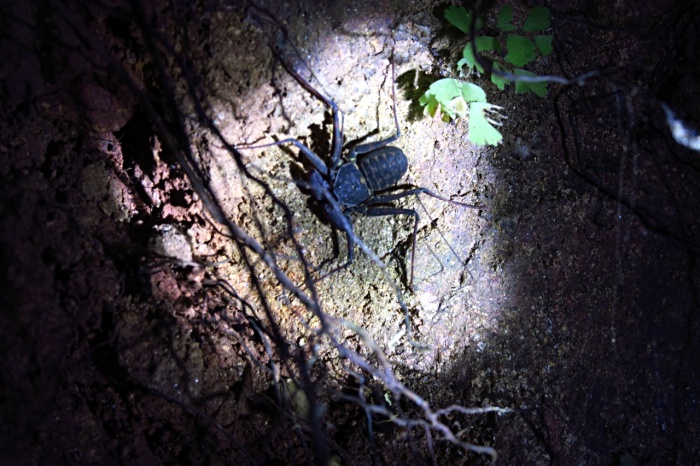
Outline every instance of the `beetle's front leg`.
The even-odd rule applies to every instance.
[[[310,188],[314,197],[321,202],[324,215],[333,228],[340,231],[345,232],[348,246],[348,257],[347,262],[328,274],[326,276],[349,266],[354,261],[354,239],[353,226],[351,220],[342,210],[339,204],[330,193],[329,185],[319,172],[313,171],[310,176]]]
[[[348,216],[338,208],[328,203],[324,203],[323,206],[324,214],[334,229],[345,232],[347,240],[348,255],[347,262],[330,273],[334,273],[347,267],[354,261],[354,235],[352,222]]]

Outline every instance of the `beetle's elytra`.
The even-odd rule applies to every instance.
[[[368,186],[371,191],[379,191],[394,187],[397,184],[407,171],[408,165],[407,159],[403,151],[398,148],[390,146],[386,146],[368,153],[359,160],[360,169],[363,173]]]

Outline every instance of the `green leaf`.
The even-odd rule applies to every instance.
[[[428,90],[418,101],[422,104],[423,97],[430,95],[434,96],[439,101],[448,101],[460,95],[461,95],[460,81],[452,78],[443,78],[431,84]]]
[[[535,47],[534,43],[530,40],[522,36],[515,34],[508,34],[506,43],[507,43],[508,52],[505,58],[506,61],[516,66],[523,66],[536,58]]]
[[[511,83],[511,81],[505,78],[495,75],[497,74],[491,73],[491,81],[497,86],[499,90],[504,90],[507,85]],[[509,70],[505,69],[498,63],[494,62],[493,69],[499,71],[504,71],[509,72]]]
[[[476,46],[478,52],[485,51],[496,50],[498,43],[494,37],[486,36],[477,36],[475,42],[476,40]]]
[[[466,102],[487,102],[485,91],[479,86],[475,84],[468,82],[461,82],[461,94]]]
[[[534,39],[536,45],[543,57],[545,57],[551,54],[553,50],[552,44],[553,36],[551,35],[537,35]]]
[[[468,72],[467,74],[472,71],[475,66],[477,65],[474,60],[473,55],[469,54],[469,57],[464,57],[457,62],[457,69],[461,72],[463,67],[466,65],[468,68]],[[478,70],[483,73],[483,68],[482,70]],[[459,76],[463,76],[462,72]]]
[[[470,106],[469,131],[469,139],[474,143],[478,145],[490,145],[494,146],[499,144],[502,139],[502,135],[492,124],[487,118],[486,112],[490,112],[501,108],[485,102],[473,102]]]
[[[484,71],[483,67],[478,63],[473,53],[472,44],[468,43],[463,50],[463,58],[457,64],[459,71],[465,64],[469,67],[469,71],[471,71],[475,68],[482,74]],[[495,38],[487,36],[479,36],[475,38],[475,43],[478,53],[487,50],[495,50],[497,46],[497,43]]]
[[[438,103],[444,119],[455,119],[466,115],[467,109],[467,103],[476,102],[486,102],[486,95],[482,88],[472,83],[465,82],[450,78],[444,78],[433,83],[426,92],[419,99],[419,103],[425,107],[424,112],[427,115],[434,116],[437,110]]]
[[[499,12],[497,22],[497,28],[503,31],[507,32],[512,31],[515,29],[512,23],[513,19],[513,12],[511,4],[505,4]]]
[[[551,22],[550,19],[550,10],[545,7],[534,7],[531,11],[528,17],[525,21],[523,26],[523,30],[527,32],[537,32],[542,31],[550,27]]]
[[[547,88],[547,82],[541,82],[533,83],[520,81],[516,81],[516,88],[515,86],[516,93],[523,93],[532,92],[541,97],[545,97],[548,91]],[[537,76],[537,75],[528,71],[520,69],[515,69],[513,73],[517,76]]]
[[[421,98],[421,105],[425,105],[424,112],[426,116],[434,117],[436,113],[439,104],[434,97],[428,98],[423,102],[423,98],[428,94],[424,94]]]
[[[434,118],[439,104],[444,116],[445,112],[452,118],[454,116],[449,114],[448,104],[457,97],[461,96],[461,90],[458,80],[450,78],[444,78],[432,83],[429,88],[419,99],[419,103],[425,107],[424,113]]]
[[[467,65],[469,69],[469,72],[476,68],[478,72],[483,73],[484,71],[483,67],[477,62],[473,52],[471,44],[467,44],[467,45],[463,50],[463,57],[458,63],[458,69],[461,70],[462,66]]]
[[[453,25],[466,34],[470,34],[473,11],[468,11],[463,7],[451,6],[445,10],[445,19]],[[477,18],[476,23],[476,30],[480,29],[483,25],[483,21]]]
[[[469,108],[466,100],[462,96],[458,96],[444,106],[443,110],[450,115],[451,118],[455,119],[467,116]]]
[[[423,105],[433,97],[439,102],[445,104],[457,97],[462,96],[467,102],[480,101],[486,102],[486,93],[478,86],[469,82],[465,82],[451,78],[443,78],[431,84],[428,90],[418,101]]]

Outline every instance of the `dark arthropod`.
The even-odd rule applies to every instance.
[[[292,144],[297,147],[313,167],[308,186],[312,194],[321,204],[325,216],[333,228],[345,232],[348,244],[348,260],[334,271],[346,268],[353,262],[355,242],[350,214],[355,213],[370,216],[410,215],[414,217],[414,231],[412,249],[410,280],[412,286],[414,267],[415,242],[419,217],[415,210],[395,207],[390,203],[412,195],[425,194],[447,202],[470,208],[481,208],[447,199],[423,187],[410,187],[397,185],[408,170],[408,161],[402,149],[389,145],[398,139],[401,134],[396,111],[395,88],[392,93],[394,118],[396,134],[380,141],[354,145],[343,157],[343,146],[344,138],[341,113],[336,104],[315,88],[297,72],[281,51],[287,39],[285,33],[271,49],[282,66],[304,88],[331,109],[333,125],[330,160],[329,166],[308,147],[293,137],[270,144],[256,146],[238,147],[242,149],[261,148],[276,145]],[[392,189],[401,191],[391,193]]]

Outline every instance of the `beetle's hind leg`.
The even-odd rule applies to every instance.
[[[391,207],[368,207],[362,212],[368,216],[412,215],[414,220],[413,236],[411,250],[411,262],[409,288],[413,289],[415,254],[418,226],[420,217],[414,209],[407,209]],[[415,195],[425,194],[440,200],[446,202],[466,208],[479,209],[483,207],[463,203],[446,198],[431,191],[425,188],[413,188],[406,191],[398,193],[375,196],[371,201],[369,205],[375,205],[384,204]]]
[[[414,225],[412,238],[411,255],[411,262],[409,282],[409,288],[413,289],[414,270],[415,248],[418,230],[418,226],[420,218],[417,212],[413,209],[409,209],[390,207],[371,207],[364,210],[364,215],[369,216],[384,216],[407,215],[413,216],[414,221]]]
[[[392,80],[392,103],[393,115],[395,126],[395,134],[385,139],[368,143],[358,144],[352,147],[351,148],[348,154],[348,160],[355,161],[358,155],[365,154],[388,145],[396,141],[401,135],[401,129],[398,120],[396,103],[395,74],[393,59],[391,60]]]
[[[234,147],[239,150],[259,149],[278,146],[282,146],[287,144],[291,144],[298,148],[303,153],[306,158],[313,166],[315,170],[326,176],[329,174],[328,168],[321,158],[317,155],[309,148],[305,144],[294,138],[287,138],[282,140],[270,143],[259,145],[250,145],[252,146],[243,145]]]

